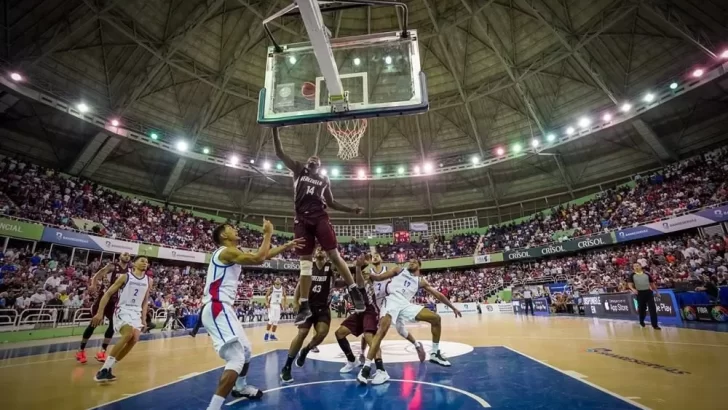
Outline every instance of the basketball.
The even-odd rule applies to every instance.
[[[304,82],[302,86],[301,91],[302,96],[308,100],[313,101],[315,100],[316,89],[316,85],[314,83],[308,82]]]

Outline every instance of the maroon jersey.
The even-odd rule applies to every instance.
[[[326,204],[324,198],[324,191],[329,188],[330,182],[327,176],[312,171],[303,165],[298,175],[294,175],[294,197],[295,211],[297,215],[310,214],[322,212],[326,209]]]
[[[330,293],[334,277],[332,266],[330,262],[325,263],[322,268],[319,268],[316,262],[314,261],[312,273],[312,282],[309,294],[309,305],[312,307],[328,307],[330,303]]]
[[[121,274],[125,274],[128,273],[131,267],[131,262],[125,264],[121,262],[115,262],[114,267],[110,274],[109,279],[108,286],[113,285]],[[101,285],[97,300],[101,299],[107,289],[104,285]],[[115,300],[118,296],[118,291],[117,294],[112,295],[112,300]]]

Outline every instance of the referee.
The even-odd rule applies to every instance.
[[[657,330],[661,329],[658,325],[656,307],[654,299],[654,295],[658,292],[652,277],[648,274],[644,272],[642,266],[638,263],[633,263],[633,272],[628,283],[630,290],[635,294],[637,299],[640,325],[645,328],[645,323],[646,311],[649,310],[652,327]]]
[[[523,295],[525,306],[525,313],[527,316],[530,307],[531,315],[534,316],[534,306],[532,296],[532,291],[529,289],[524,287]]]

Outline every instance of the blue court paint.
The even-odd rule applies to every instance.
[[[286,360],[286,351],[279,350],[253,358],[247,381],[268,392],[260,401],[252,402],[245,400],[231,404],[231,397],[223,408],[227,410],[249,409],[262,410],[284,409],[347,410],[399,409],[416,410],[465,409],[483,409],[485,404],[496,410],[548,409],[631,410],[640,408],[528,357],[503,347],[479,347],[469,354],[453,358],[451,368],[445,368],[429,363],[408,363],[385,365],[393,381],[381,386],[360,386],[354,379],[355,373],[339,375],[340,364],[308,359],[303,368],[293,368],[294,384],[284,387],[279,380],[279,372]],[[181,410],[204,409],[209,402],[222,370],[221,368],[99,407],[100,410],[129,410],[136,409]],[[124,384],[122,364],[117,371],[118,384]]]

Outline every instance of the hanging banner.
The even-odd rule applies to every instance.
[[[421,222],[411,222],[409,225],[411,231],[424,232],[429,230],[429,227],[427,223]]]
[[[132,255],[139,255],[139,244],[134,242],[130,242],[107,238],[93,236],[89,235],[89,238],[97,244],[104,251],[118,253],[122,253],[126,252]]]
[[[651,237],[663,234],[709,225],[728,220],[728,206],[707,209],[691,214],[683,215],[673,218],[640,226],[620,230],[616,232],[616,238],[618,242],[623,242]]]
[[[72,231],[46,227],[43,231],[41,239],[42,242],[47,242],[65,246],[83,248],[93,250],[102,251],[103,249],[98,245],[96,241],[92,240],[90,236],[86,234]]]
[[[392,225],[377,224],[376,226],[375,224],[375,232],[378,234],[389,234],[393,232],[393,228]]]
[[[0,236],[24,239],[36,241],[41,240],[44,228],[42,225],[33,223],[24,222],[6,218],[0,218]]]
[[[202,252],[198,252],[185,250],[175,249],[160,247],[158,250],[158,257],[164,259],[170,259],[174,260],[190,262],[199,263],[206,263],[206,254]]]
[[[474,264],[483,264],[490,263],[491,261],[491,256],[490,254],[486,254],[484,255],[478,255],[474,256]]]
[[[563,242],[538,247],[521,249],[503,252],[504,260],[509,261],[522,259],[537,258],[553,255],[566,253],[584,250],[612,244],[616,242],[611,233],[592,236],[579,238]]]

